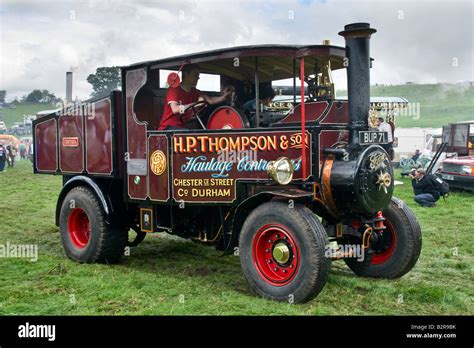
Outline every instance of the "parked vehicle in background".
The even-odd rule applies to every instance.
[[[456,188],[470,191],[474,191],[474,121],[468,121],[464,122],[458,122],[443,126],[442,141],[447,143],[446,152],[457,153],[457,158],[447,158],[441,161],[441,165],[437,175],[447,182],[451,188]]]

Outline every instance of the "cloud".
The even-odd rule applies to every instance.
[[[47,89],[59,96],[65,95],[65,72],[74,68],[74,95],[85,99],[92,91],[85,79],[100,66],[125,65],[182,54],[239,45],[279,43],[284,44],[317,44],[328,38],[334,44],[344,46],[344,39],[336,34],[349,22],[367,21],[378,30],[371,41],[371,54],[375,59],[371,79],[372,83],[403,83],[407,81],[426,82],[473,80],[473,3],[469,1],[440,2],[428,1],[305,1],[253,1],[247,0],[231,1],[91,1],[0,1],[1,58],[0,89],[6,89],[9,97],[20,97],[35,88]],[[336,74],[338,83],[344,80],[343,74]]]

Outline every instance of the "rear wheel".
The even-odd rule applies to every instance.
[[[255,292],[264,297],[280,301],[288,301],[298,303],[307,302],[316,296],[322,289],[326,283],[330,268],[331,260],[325,257],[325,247],[328,242],[326,231],[312,211],[301,205],[297,205],[293,208],[289,208],[287,204],[280,202],[267,202],[256,208],[247,218],[241,230],[239,248],[240,259],[243,272]]]
[[[413,213],[403,201],[393,197],[388,207],[383,211],[384,221],[386,228],[381,239],[373,247],[374,253],[365,257],[364,261],[358,261],[354,258],[346,258],[345,261],[349,268],[355,273],[360,276],[376,278],[399,278],[411,270],[417,262],[421,251],[422,243],[421,229]]]
[[[128,235],[125,228],[117,227],[113,227],[105,223],[105,213],[99,201],[94,193],[90,189],[80,186],[72,189],[66,196],[62,204],[60,214],[60,230],[63,246],[68,257],[76,261],[85,263],[102,262],[112,263],[118,261],[122,255],[127,242]]]

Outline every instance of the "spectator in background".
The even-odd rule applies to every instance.
[[[388,138],[388,143],[386,144],[381,144],[381,145],[386,151],[389,155],[391,160],[392,158],[393,160],[393,132],[392,128],[389,123],[385,122],[383,118],[384,117],[378,117],[377,122],[377,127],[378,131],[385,132],[387,132]]]
[[[11,167],[12,166],[11,159],[11,143],[9,143],[5,146],[6,150],[7,159],[6,157],[6,159],[8,167]]]
[[[15,166],[14,165],[18,150],[18,149],[15,144],[15,143],[12,142],[11,144],[10,153],[10,159],[11,167]]]
[[[5,165],[6,160],[7,162],[7,151],[2,142],[0,145],[0,172],[3,172]]]
[[[20,155],[20,159],[25,159],[26,157],[26,146],[24,142],[25,141],[22,141],[19,146]]]
[[[29,142],[28,151],[28,156],[29,160],[33,163],[34,147],[32,141],[30,144]]]
[[[415,194],[414,198],[415,202],[424,207],[433,207],[436,205],[435,203],[440,197],[437,184],[435,182],[435,178],[431,175],[426,175],[426,171],[420,168],[415,170],[409,175],[412,180],[412,186]]]
[[[414,155],[410,158],[415,162],[416,162],[420,156],[421,154],[419,149],[416,149]]]

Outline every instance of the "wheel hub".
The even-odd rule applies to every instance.
[[[288,261],[290,257],[290,250],[288,246],[284,243],[280,242],[275,245],[272,255],[275,260],[275,261],[281,264],[286,264]]]
[[[88,217],[86,213],[83,209],[79,208],[74,208],[71,212],[68,218],[68,229],[71,241],[77,248],[81,249],[85,248],[89,241],[90,237],[90,225]]]
[[[268,224],[261,227],[256,234],[253,240],[252,255],[254,263],[258,272],[263,279],[274,286],[282,286],[290,283],[298,272],[300,259],[299,248],[291,232],[285,226],[278,224]]]

